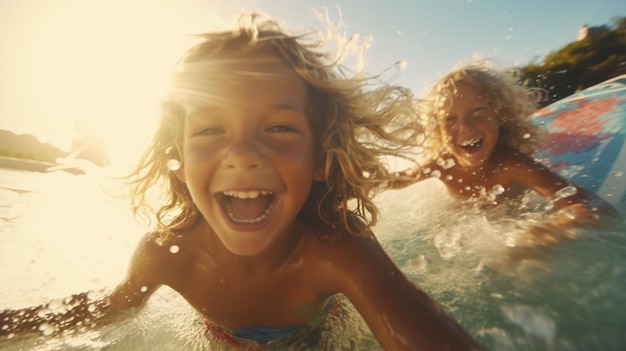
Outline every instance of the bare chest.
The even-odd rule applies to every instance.
[[[502,177],[497,168],[495,170],[486,172],[476,171],[471,171],[463,172],[452,170],[442,172],[440,179],[444,182],[449,192],[455,197],[464,200],[477,200],[483,202],[496,204],[518,196],[521,192],[519,187],[506,180],[506,177]]]
[[[216,264],[214,260],[206,257],[198,257],[193,265],[187,267],[186,272],[180,272],[185,278],[172,287],[182,295],[203,317],[215,323],[232,328],[243,328],[263,326],[274,327],[284,326],[305,325],[315,318],[322,306],[323,297],[314,290],[305,272],[293,267],[269,272],[256,273],[233,270]]]

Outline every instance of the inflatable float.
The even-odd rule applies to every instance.
[[[547,146],[535,156],[547,164],[549,168],[565,177],[574,183],[596,193],[624,213],[626,209],[626,179],[624,175],[626,168],[626,75],[621,75],[580,91],[545,107],[535,113],[534,120],[544,126],[548,132]]]

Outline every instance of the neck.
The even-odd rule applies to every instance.
[[[296,220],[287,230],[284,234],[279,237],[268,249],[261,253],[251,256],[243,256],[232,253],[221,241],[210,226],[205,222],[205,226],[209,237],[210,249],[214,254],[219,264],[231,270],[235,270],[239,271],[243,274],[254,275],[265,274],[269,272],[273,272],[282,267],[297,250],[297,248],[301,245],[303,233],[305,226],[300,222]]]

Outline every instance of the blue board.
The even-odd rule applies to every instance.
[[[626,75],[621,75],[578,92],[539,110],[534,116],[536,122],[541,124],[549,131],[547,147],[536,155],[553,170],[576,184],[596,193],[623,212],[626,207]]]

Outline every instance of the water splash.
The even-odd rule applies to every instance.
[[[576,187],[572,186],[566,186],[556,192],[554,197],[551,202],[556,202],[574,195],[578,192],[577,191]]]
[[[454,166],[455,166],[455,162],[453,158],[449,158],[445,159],[441,158],[438,158],[436,162],[437,164],[438,165],[444,169],[448,169]]]
[[[553,341],[557,332],[557,328],[554,320],[544,313],[535,308],[524,305],[505,305],[500,308],[504,314],[510,321],[524,330],[528,334],[546,341]]]

